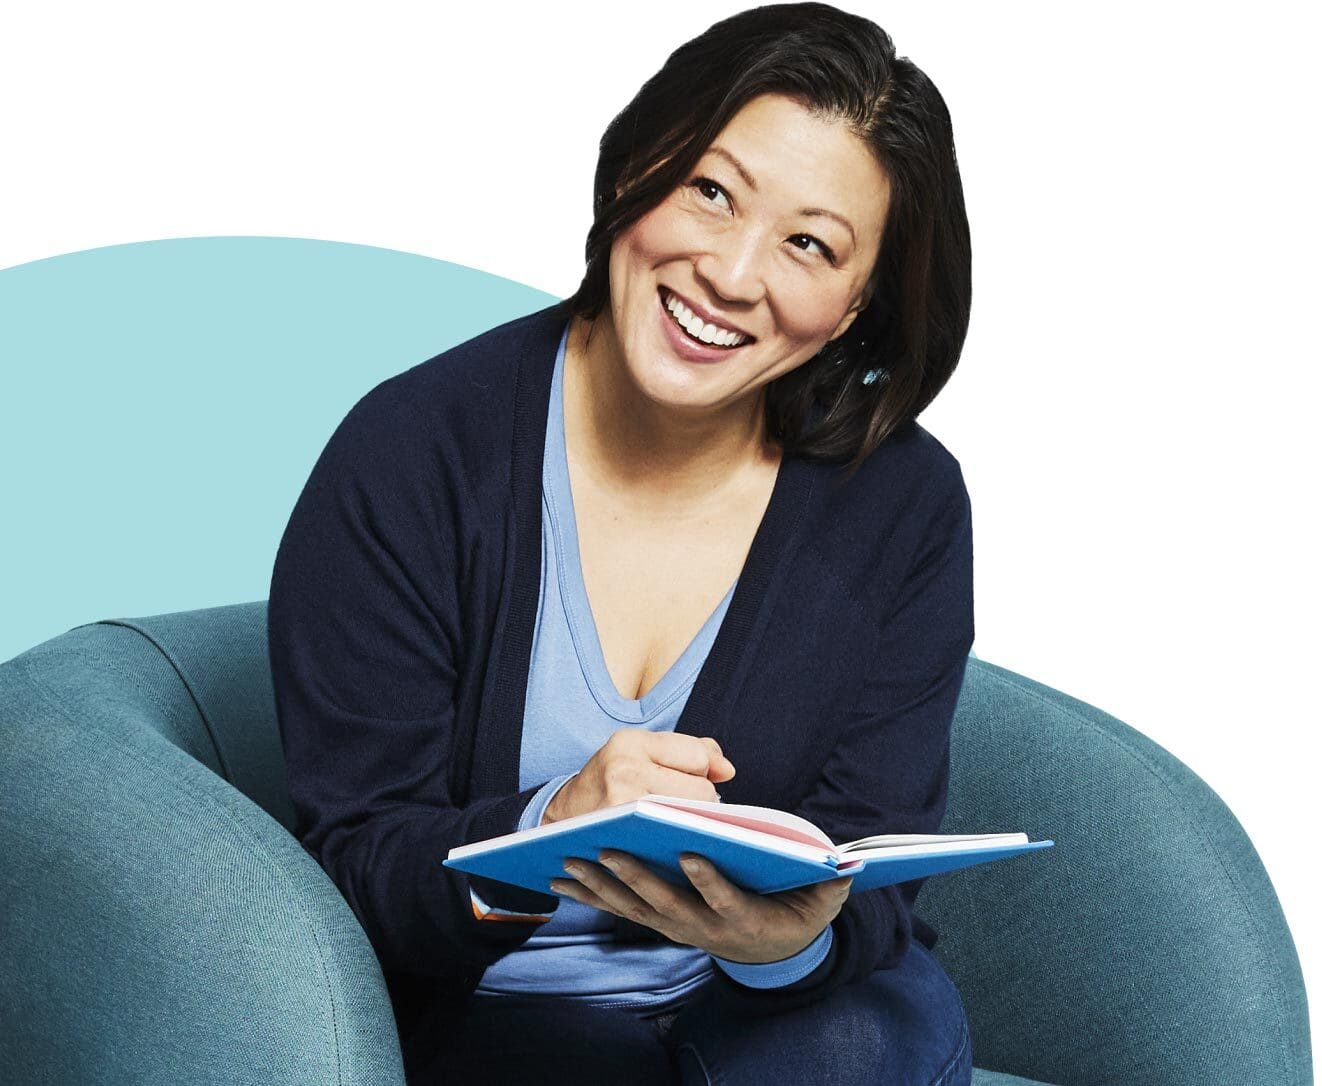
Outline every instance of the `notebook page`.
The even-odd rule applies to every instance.
[[[650,794],[641,799],[672,808],[684,810],[718,821],[834,852],[834,843],[819,829],[809,821],[790,813],[754,805],[743,805]]]
[[[887,855],[931,851],[954,851],[977,844],[984,846],[992,844],[1027,844],[1028,840],[1026,833],[993,833],[988,834],[954,835],[881,835],[857,840],[840,847],[838,851],[840,855],[868,852]]]

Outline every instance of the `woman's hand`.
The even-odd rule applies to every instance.
[[[607,849],[600,854],[602,865],[571,858],[564,866],[576,878],[551,880],[551,889],[583,903],[654,929],[677,943],[696,946],[731,962],[764,963],[785,959],[806,948],[837,915],[848,895],[852,877],[837,878],[797,889],[765,895],[748,892],[728,881],[707,859],[685,853],[680,862],[695,890],[678,887],[654,874],[630,855]]]
[[[735,776],[735,769],[714,739],[671,732],[652,732],[635,728],[620,728],[593,754],[580,771],[557,792],[542,817],[543,825],[654,794],[709,801],[719,801],[713,782],[723,782]]]

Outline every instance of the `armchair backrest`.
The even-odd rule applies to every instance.
[[[1312,1079],[1306,996],[1294,943],[1267,873],[1238,820],[1209,786],[1163,747],[1104,711],[980,658],[970,661],[952,731],[952,769],[944,833],[1025,831],[1031,840],[1052,839],[1055,847],[928,880],[915,907],[940,932],[936,951],[966,1001],[976,1064],[1049,1083],[1308,1084]]]

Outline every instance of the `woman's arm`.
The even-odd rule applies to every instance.
[[[385,969],[435,976],[474,975],[529,937],[541,920],[482,923],[466,875],[441,866],[450,847],[512,832],[540,786],[458,807],[450,796],[447,761],[455,723],[455,691],[465,639],[459,623],[458,562],[453,512],[468,497],[425,441],[426,425],[397,377],[364,395],[339,425],[316,463],[294,507],[275,559],[268,605],[268,641],[274,692],[299,840],[333,880],[362,924]],[[484,903],[512,912],[547,913],[558,905],[554,895],[493,886]]]
[[[946,807],[950,731],[974,634],[972,521],[968,494],[957,462],[951,461],[953,469],[920,549],[882,626],[878,655],[843,723],[840,737],[814,787],[794,812],[812,821],[837,842],[883,833],[938,833]],[[914,936],[913,902],[925,878],[850,895],[833,921],[833,951],[811,975],[789,989],[751,989],[718,971],[713,982],[731,1011],[760,1014],[816,1001],[843,985],[899,963]]]

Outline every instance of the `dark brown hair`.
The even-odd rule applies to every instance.
[[[562,303],[565,312],[593,320],[609,300],[609,256],[616,237],[666,198],[687,176],[726,124],[750,99],[769,92],[788,95],[825,120],[843,123],[872,149],[890,182],[891,196],[879,257],[869,285],[871,299],[847,330],[810,360],[766,385],[766,433],[786,450],[811,459],[850,460],[850,475],[895,428],[915,417],[935,398],[955,369],[967,331],[971,296],[970,238],[948,109],[932,81],[909,59],[897,56],[890,36],[875,23],[820,2],[762,5],[726,18],[675,50],[608,126],[600,142],[594,185],[594,220],[586,238],[586,272],[576,292]]]

